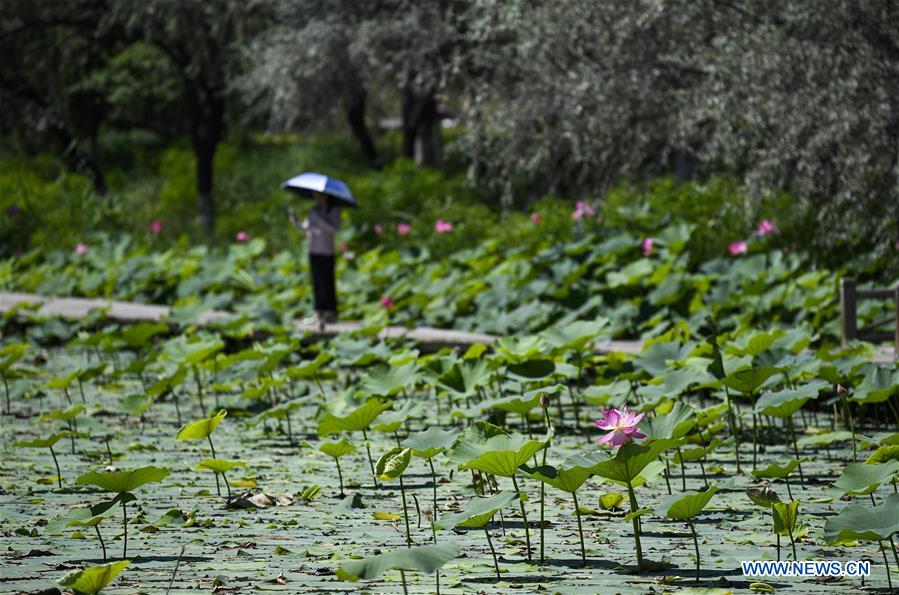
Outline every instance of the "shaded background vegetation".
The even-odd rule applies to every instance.
[[[69,0],[0,0],[0,257],[41,247],[69,249],[93,232],[126,233],[160,244],[179,241],[230,242],[239,230],[265,237],[273,248],[297,242],[283,216],[288,199],[277,183],[301,170],[321,170],[347,179],[365,207],[352,215],[356,243],[374,242],[374,226],[410,222],[414,232],[399,242],[427,243],[436,218],[466,222],[456,237],[458,249],[499,231],[507,218],[555,210],[567,214],[576,200],[589,200],[608,224],[641,232],[674,217],[698,223],[700,254],[720,254],[731,240],[745,237],[762,216],[776,220],[785,246],[811,250],[826,265],[843,266],[851,254],[855,265],[885,277],[894,274],[899,232],[899,7],[889,0],[815,2],[746,0],[568,2],[393,0],[362,4],[348,0]],[[156,218],[164,224],[159,235],[148,230]]]

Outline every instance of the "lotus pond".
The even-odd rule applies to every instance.
[[[654,256],[641,253],[639,238],[612,237],[562,249],[532,246],[518,255],[506,254],[501,273],[458,254],[440,265],[454,282],[443,287],[438,272],[414,265],[415,256],[379,256],[386,266],[365,268],[377,255],[359,255],[345,283],[371,286],[370,295],[350,297],[348,308],[371,323],[362,330],[318,343],[291,331],[292,301],[303,297],[265,279],[302,274],[302,270],[244,245],[217,259],[198,253],[134,254],[103,252],[92,265],[62,258],[4,264],[17,274],[7,288],[84,293],[103,286],[176,306],[175,321],[119,325],[99,312],[78,322],[41,318],[26,308],[5,315],[0,355],[3,406],[0,526],[5,544],[0,584],[3,591],[38,591],[56,586],[80,592],[282,591],[287,592],[679,592],[686,593],[887,591],[898,580],[899,474],[899,372],[893,364],[873,364],[874,348],[860,343],[841,350],[834,339],[833,272],[804,269],[802,257],[763,250],[744,258],[692,266],[683,252],[683,227],[660,235]],[[420,321],[509,334],[493,344],[429,352],[403,339],[379,340],[376,334],[387,321]],[[870,560],[868,577],[743,577],[741,560]],[[597,352],[593,346],[620,336],[642,336],[646,347],[637,355]],[[239,315],[200,328],[190,321],[197,308],[225,304]],[[388,293],[395,298],[390,312],[377,310],[377,297]],[[384,271],[392,266],[414,270],[404,278]]]

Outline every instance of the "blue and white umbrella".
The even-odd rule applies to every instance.
[[[289,179],[281,185],[282,189],[295,192],[306,198],[314,198],[313,192],[319,192],[327,195],[351,207],[359,207],[358,203],[347,186],[343,181],[315,172],[305,172]]]

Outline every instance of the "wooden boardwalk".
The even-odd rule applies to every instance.
[[[34,308],[37,314],[45,316],[59,316],[65,318],[83,318],[96,309],[105,310],[108,318],[122,322],[161,321],[167,319],[171,310],[168,306],[150,305],[119,301],[89,298],[55,297],[23,293],[0,293],[0,314],[24,307]],[[405,338],[419,343],[423,348],[435,350],[444,347],[466,347],[476,343],[490,344],[500,337],[490,334],[426,327],[409,328],[390,325],[379,332],[380,338]],[[340,322],[326,325],[322,328],[294,321],[295,329],[314,338],[325,338],[360,330],[364,326],[358,322]],[[597,345],[598,351],[607,352],[637,353],[642,349],[642,341],[612,341]],[[231,316],[230,312],[218,310],[202,312],[196,320],[200,325]]]
[[[168,306],[152,305],[104,299],[45,296],[37,294],[0,292],[0,314],[24,307],[34,308],[38,314],[48,316],[56,315],[65,318],[83,318],[93,310],[104,309],[108,318],[123,322],[160,321],[168,318],[171,310]],[[416,342],[425,350],[435,350],[445,347],[466,347],[476,343],[490,344],[500,337],[490,334],[426,327],[409,328],[389,325],[378,333],[381,338],[405,338]],[[323,328],[294,321],[296,330],[309,335],[312,339],[327,338],[360,330],[364,326],[358,322],[340,322],[327,325]],[[642,340],[628,341],[606,341],[596,344],[597,353],[639,353],[643,347]],[[197,323],[201,325],[220,319],[232,316],[230,312],[218,310],[204,311],[197,318]],[[892,346],[883,345],[873,361],[883,363],[895,361],[895,351]]]

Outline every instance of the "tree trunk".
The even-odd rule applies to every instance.
[[[364,153],[370,165],[375,169],[380,169],[381,165],[379,157],[374,143],[366,124],[365,115],[365,109],[367,96],[364,89],[360,89],[353,93],[349,101],[346,113],[348,122],[352,132]]]
[[[108,193],[108,189],[103,171],[100,165],[98,151],[96,134],[88,140],[87,152],[82,156],[82,166],[93,183],[95,190],[99,195],[104,196]]]
[[[206,90],[196,83],[187,87],[186,97],[188,105],[188,113],[191,126],[191,136],[196,162],[197,184],[197,199],[202,227],[210,240],[212,239],[215,225],[215,204],[213,192],[214,176],[214,158],[217,147],[224,135],[224,118],[225,102],[222,96]]]
[[[403,145],[403,156],[410,158],[414,157],[416,129],[416,120],[417,116],[415,112],[416,105],[415,96],[411,88],[407,86],[403,89],[402,104],[402,123]]]
[[[441,121],[437,109],[437,101],[434,93],[416,94],[408,85],[403,92],[402,112],[403,142],[403,152],[404,156],[415,159],[417,166],[438,167],[442,159]]]
[[[436,167],[440,165],[442,158],[441,119],[437,111],[437,103],[435,97],[432,95],[423,100],[415,138],[415,161],[419,166]]]
[[[207,142],[194,147],[196,159],[197,179],[197,196],[201,222],[205,232],[211,239],[213,235],[215,220],[215,206],[213,192],[213,164],[217,143]]]

